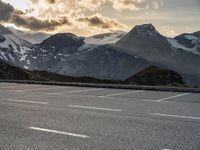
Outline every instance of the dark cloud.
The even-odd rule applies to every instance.
[[[12,5],[5,3],[0,0],[0,21],[8,21],[12,16],[15,11],[14,7]]]
[[[55,30],[56,27],[64,25],[71,25],[71,24],[68,20],[68,19],[63,17],[57,20],[41,20],[34,17],[30,17],[17,15],[13,15],[12,20],[11,18],[11,22],[18,26],[30,29],[35,31],[40,30],[45,30],[50,31]]]
[[[121,28],[123,28],[123,25],[118,22],[114,20],[112,20],[108,18],[104,17],[100,15],[93,15],[95,16],[88,17],[78,18],[77,21],[83,22],[89,25],[90,26],[94,26],[105,29]]]
[[[55,0],[46,0],[46,2],[50,4],[53,4],[57,1]]]
[[[50,4],[53,4],[57,1],[55,0],[45,0],[46,2]],[[30,1],[34,4],[36,4],[40,1],[38,0],[32,0]]]

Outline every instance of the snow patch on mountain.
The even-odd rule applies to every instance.
[[[109,44],[113,44],[120,40],[126,33],[122,31],[120,31],[116,32],[103,34],[98,35],[85,38],[84,42],[87,44],[92,45],[102,45]]]
[[[190,41],[191,41],[191,42],[193,45],[193,47],[187,47],[187,46],[182,44],[177,41],[179,40],[168,38],[167,39],[173,48],[177,49],[181,49],[185,51],[190,52],[197,55],[200,55],[200,51],[197,49],[200,48],[200,38],[197,37],[193,35],[185,35],[184,38]]]

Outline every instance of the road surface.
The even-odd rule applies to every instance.
[[[34,85],[28,84],[0,83],[0,150],[200,150],[200,94],[157,91],[126,90],[120,89],[89,88],[83,87],[55,86],[49,85]]]

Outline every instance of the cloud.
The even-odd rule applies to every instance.
[[[13,23],[18,26],[30,29],[31,30],[37,31],[38,30],[42,30],[51,31],[56,29],[54,28],[64,25],[68,25],[70,26],[71,24],[69,20],[67,18],[63,17],[59,18],[60,19],[50,20],[41,20],[37,18],[33,17],[24,16],[18,15],[13,15],[12,20],[11,18],[10,22]]]
[[[126,26],[115,19],[111,19],[102,15],[98,13],[94,15],[90,16],[85,16],[85,10],[90,8],[91,11],[99,9],[107,0],[75,0],[71,1],[61,0],[31,0],[34,7],[28,8],[24,11],[19,10],[15,9],[12,5],[0,1],[0,14],[2,14],[0,20],[7,23],[11,23],[15,25],[19,28],[27,29],[33,31],[44,31],[54,33],[60,31],[64,32],[69,29],[76,30],[81,30],[83,29],[88,31],[90,30],[93,32],[105,32],[117,30],[122,30],[126,28]],[[31,16],[31,13],[37,8],[38,13],[37,17],[35,16]],[[44,7],[37,7],[43,4],[50,4],[45,6],[45,10]]]
[[[31,16],[26,16],[27,12],[24,12],[20,10],[15,9],[12,5],[5,3],[0,0],[0,22],[7,22],[12,23],[18,26],[32,30],[36,31],[37,30],[46,30],[48,31],[55,30],[55,28],[63,25],[71,25],[71,23],[68,19],[67,17],[59,17],[52,19],[41,19]]]
[[[126,26],[120,23],[116,20],[105,17],[99,14],[95,14],[95,15],[87,17],[82,17],[77,19],[77,21],[87,24],[89,26],[91,26],[104,29],[122,29]]]
[[[0,21],[8,21],[12,16],[15,11],[14,7],[12,5],[5,3],[0,0]]]
[[[32,3],[35,4],[39,2],[39,0],[31,0]]]
[[[154,9],[158,9],[161,4],[162,4],[161,1],[162,0],[109,0],[113,5],[113,7],[114,9],[119,11],[126,10],[136,11],[146,9],[150,9],[150,8]]]
[[[80,7],[82,7],[92,11],[99,9],[103,4],[105,4],[107,0],[79,0],[78,2],[77,0],[77,5]]]

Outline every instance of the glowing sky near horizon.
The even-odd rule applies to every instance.
[[[152,23],[157,29],[161,33],[168,36],[174,36],[186,32],[194,32],[200,30],[200,0],[19,0],[21,1],[13,0],[0,0],[0,8],[7,8],[5,5],[9,4],[9,8],[12,7],[16,10],[12,11],[10,9],[0,10],[0,23],[8,25],[13,25],[19,29],[37,32],[45,32],[52,33],[63,32],[71,32],[82,36],[86,36],[118,30],[128,31],[138,24]],[[23,11],[19,13],[15,11],[17,10]],[[6,16],[9,13],[5,11],[9,11],[10,15]]]

